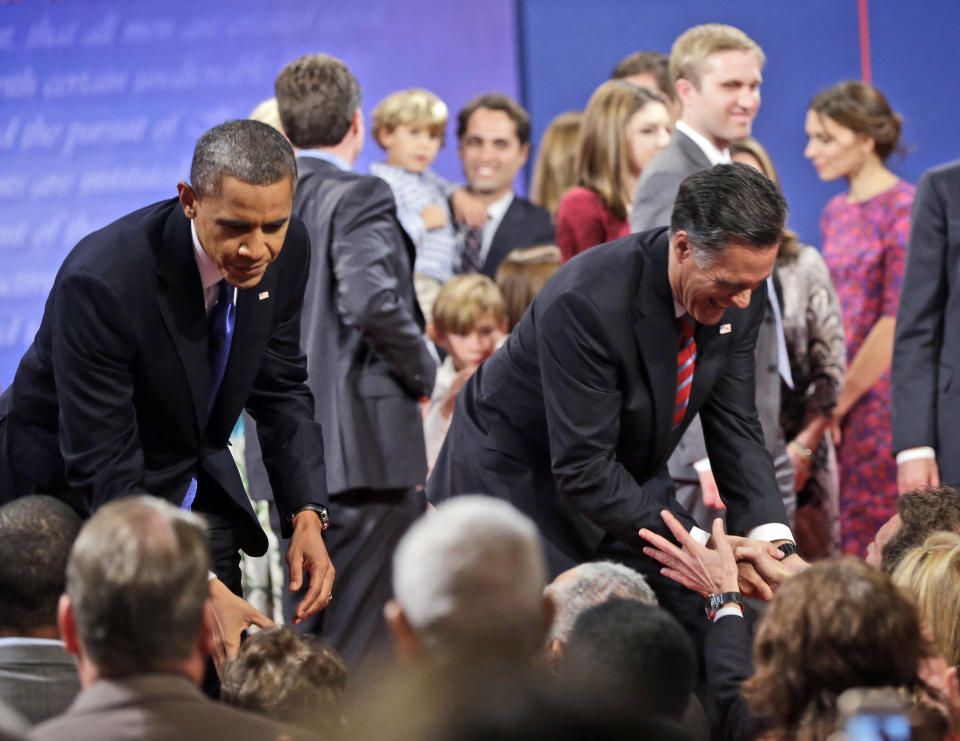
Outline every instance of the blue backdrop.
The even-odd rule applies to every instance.
[[[619,59],[638,48],[668,51],[673,39],[692,24],[723,21],[743,28],[765,48],[768,60],[755,135],[768,147],[778,168],[792,211],[791,223],[808,243],[819,244],[819,210],[844,183],[820,183],[804,156],[803,118],[808,100],[822,87],[860,75],[857,0],[807,0],[801,4],[758,0],[594,0],[485,0],[481,4],[446,0],[329,0],[319,3],[272,0],[223,1],[171,0],[159,6],[103,0],[26,1],[0,4],[0,385],[6,386],[38,325],[47,291],[67,250],[83,235],[142,205],[174,195],[176,181],[187,176],[193,144],[202,131],[223,119],[246,116],[258,102],[272,95],[272,82],[281,65],[303,53],[327,52],[345,59],[363,86],[365,112],[390,91],[409,86],[425,86],[440,95],[454,112],[476,93],[495,90],[522,97],[533,117],[535,142],[554,114],[581,107]],[[925,168],[959,156],[950,124],[960,117],[960,99],[952,93],[960,56],[955,30],[960,24],[960,4],[927,0],[906,5],[898,0],[869,0],[873,79],[905,118],[906,157],[892,159],[893,169],[914,183]],[[451,179],[459,178],[451,125],[435,169]],[[357,164],[363,172],[381,153],[372,141]]]

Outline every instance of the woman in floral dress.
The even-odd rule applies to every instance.
[[[885,161],[897,149],[901,128],[901,117],[892,111],[883,94],[867,83],[852,81],[838,84],[819,93],[810,104],[805,127],[809,140],[805,152],[825,182],[845,178],[850,189],[830,200],[822,213],[823,253],[839,297],[845,328],[848,364],[842,392],[834,413],[833,434],[838,447],[842,547],[845,553],[861,554],[879,526],[896,512],[896,465],[892,455],[889,370],[892,356],[895,319],[902,280],[914,188],[885,167]]]

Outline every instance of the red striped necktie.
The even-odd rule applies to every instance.
[[[677,373],[677,386],[675,406],[673,418],[673,428],[675,428],[682,422],[688,406],[696,357],[696,344],[694,339],[695,321],[687,314],[677,320],[681,334],[678,340]]]

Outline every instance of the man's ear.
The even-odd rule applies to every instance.
[[[192,186],[184,181],[180,181],[177,186],[179,199],[186,218],[193,220],[196,216],[196,205],[199,199]]]
[[[675,87],[677,95],[683,105],[686,106],[695,88],[694,84],[689,79],[683,78],[678,78],[675,83]]]
[[[528,159],[530,152],[531,146],[529,142],[522,145],[521,150],[522,161],[519,167],[523,167],[526,163]]]
[[[677,262],[681,263],[688,259],[693,259],[693,245],[689,239],[686,231],[681,229],[674,234],[671,243],[670,248],[673,252]]]
[[[402,608],[395,599],[390,599],[384,607],[384,617],[393,639],[396,653],[399,660],[405,664],[412,664],[416,662],[420,651],[420,644],[404,613]]]
[[[64,643],[65,650],[72,655],[79,656],[80,650],[80,643],[77,635],[75,621],[72,609],[72,604],[69,596],[65,593],[61,595],[58,603],[57,618],[57,623],[61,639]]]

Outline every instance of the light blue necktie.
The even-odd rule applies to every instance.
[[[222,279],[218,285],[218,301],[207,316],[208,326],[209,366],[210,380],[208,402],[204,421],[208,419],[224,377],[233,335],[236,309],[233,300],[235,288]],[[193,478],[181,505],[181,509],[191,510],[197,491],[197,480]]]

